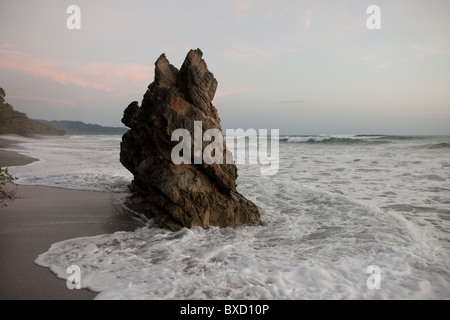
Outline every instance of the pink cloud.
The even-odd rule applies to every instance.
[[[391,67],[392,63],[384,63],[379,65],[378,64],[377,69],[387,69]]]
[[[450,40],[448,39],[438,39],[428,43],[420,45],[414,45],[413,48],[416,52],[416,55],[420,57],[422,56],[435,55],[449,55],[450,53]]]
[[[257,4],[257,0],[231,0],[231,2],[233,6],[233,10],[234,14],[238,17],[242,17],[244,16]]]
[[[217,90],[217,91],[214,97],[214,101],[223,97],[233,95],[239,94],[247,92],[251,90],[251,87],[244,85],[240,85],[242,86],[236,86]]]
[[[64,85],[74,85],[86,88],[119,94],[129,92],[133,86],[137,85],[142,86],[142,82],[151,80],[154,68],[153,66],[125,63],[94,63],[85,65],[64,61],[53,61],[48,59],[38,58],[22,52],[6,50],[0,49],[0,69],[7,69],[25,73],[35,77],[48,79]]]
[[[305,18],[305,29],[309,29],[310,26],[312,22],[312,11],[308,11]]]
[[[2,54],[17,55],[23,55],[23,53],[16,51],[6,50],[0,49],[0,53]]]
[[[17,49],[21,48],[21,46],[13,44],[7,43],[3,43],[1,46],[2,49]]]
[[[261,48],[256,46],[245,44],[233,44],[231,49],[227,53],[227,57],[231,59],[240,60],[255,60],[264,61],[273,58],[282,53],[295,52],[295,49],[290,47],[277,47]]]
[[[154,71],[154,67],[152,66],[128,63],[117,64],[109,63],[93,63],[87,65],[82,68],[81,72],[85,75],[96,79],[100,78],[107,77],[111,84],[118,82],[121,80],[127,80],[142,85],[143,82],[150,80],[152,75]]]
[[[237,59],[260,58],[264,58],[264,59],[273,57],[273,53],[270,52],[264,49],[263,49],[253,46],[245,44],[234,44],[232,49],[228,51],[228,56],[233,59]]]
[[[11,95],[7,95],[7,100],[15,100],[36,101],[41,101],[60,106],[65,106],[69,108],[74,108],[76,107],[76,103],[72,101],[54,99],[38,97],[17,96]]]
[[[299,33],[299,36],[302,36],[310,27],[313,20],[313,15],[312,11],[307,11],[304,18],[304,25],[302,29]]]

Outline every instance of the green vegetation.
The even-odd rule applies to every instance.
[[[19,178],[13,176],[8,172],[8,168],[4,169],[0,168],[0,208],[5,207],[7,206],[7,202],[11,201],[15,197],[17,190],[17,186],[11,183],[15,180]]]
[[[51,121],[43,120],[34,120],[54,127],[65,131],[69,135],[123,135],[128,129],[124,127],[108,127],[102,126],[95,124],[87,124],[83,122],[79,121],[55,120]]]
[[[27,115],[24,113],[16,111],[10,104],[5,101],[5,97],[6,95],[4,90],[0,87],[0,134],[16,134],[26,136],[34,134],[64,135],[66,131],[57,129],[50,125],[42,123],[29,119]]]

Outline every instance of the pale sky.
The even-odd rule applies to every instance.
[[[317,1],[283,0],[160,1],[136,0],[119,1],[49,0],[0,0],[0,86],[6,90],[6,101],[32,118],[52,120],[76,120],[110,126],[121,126],[122,112],[131,101],[141,101],[147,87],[153,80],[154,63],[162,52],[179,69],[189,49],[201,48],[210,71],[214,74],[219,84],[214,103],[222,120],[222,129],[280,129],[281,134],[354,134],[358,133],[391,134],[450,134],[450,1],[424,0]],[[81,10],[81,30],[69,30],[66,25],[68,5],[77,4]],[[381,30],[368,30],[366,23],[368,18],[367,7],[374,4],[381,8]]]

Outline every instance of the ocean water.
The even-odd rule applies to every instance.
[[[23,142],[18,145],[24,149],[11,149],[26,155],[37,158],[41,160],[22,167],[14,167],[9,170],[19,178],[16,183],[30,185],[39,185],[81,190],[109,192],[128,192],[127,186],[133,178],[132,174],[121,165],[119,158],[121,136],[94,136],[88,135],[82,136],[75,135],[71,136],[65,136],[47,137],[42,139],[12,138]]]
[[[379,135],[287,136],[280,138],[280,157],[278,174],[270,176],[262,176],[258,165],[238,165],[238,190],[258,205],[262,212],[263,226],[243,226],[236,228],[185,229],[176,232],[160,229],[151,221],[144,221],[142,227],[133,232],[119,232],[92,237],[72,239],[54,244],[36,259],[36,263],[49,268],[59,277],[65,279],[68,265],[78,265],[81,270],[81,286],[99,292],[96,299],[450,299],[450,137],[406,137]],[[11,172],[20,177],[19,183],[111,192],[124,192],[132,177],[118,162],[121,136],[73,136],[49,138],[25,143],[23,153],[42,159],[30,165],[11,168]],[[371,273],[377,266],[380,273]]]

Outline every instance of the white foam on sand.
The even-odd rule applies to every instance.
[[[428,148],[448,142],[445,138],[396,139],[384,144],[280,143],[280,168],[275,176],[261,176],[259,165],[243,165],[239,167],[238,190],[262,209],[263,225],[258,227],[219,228],[183,230],[175,233],[149,225],[136,231],[69,240],[55,244],[36,259],[36,263],[49,267],[61,278],[68,278],[67,267],[73,264],[80,266],[82,286],[99,292],[98,299],[381,299],[450,299],[450,240],[448,210],[450,183],[448,148]],[[42,160],[26,166],[11,168],[11,173],[20,177],[19,183],[38,184],[85,190],[123,191],[133,176],[119,163],[120,137],[73,136],[49,138],[22,144],[28,154]],[[373,264],[381,268],[381,290],[369,289],[367,268]]]
[[[374,207],[358,203],[343,196],[287,183],[278,185],[277,191],[268,189],[261,197],[267,196],[271,200],[262,205],[264,225],[257,227],[244,226],[236,228],[184,229],[175,233],[150,225],[132,232],[121,232],[93,237],[73,239],[53,244],[49,250],[36,259],[37,264],[48,267],[61,278],[67,278],[66,268],[74,263],[82,269],[81,286],[100,292],[97,299],[435,299],[450,298],[450,284],[448,276],[448,257],[443,257],[444,252],[434,238],[400,215],[386,212]],[[381,268],[381,290],[369,289],[366,284],[369,275],[366,268],[374,264]],[[292,200],[292,192],[296,193],[296,206],[284,206],[280,213],[279,203]]]
[[[110,192],[128,192],[127,186],[133,178],[132,174],[120,164],[119,157],[121,136],[93,136],[72,136],[50,137],[42,139],[22,139],[22,147],[26,148],[20,152],[38,159],[38,161],[26,166],[12,167],[11,172],[20,179],[16,183],[30,185],[40,185],[82,190]]]

